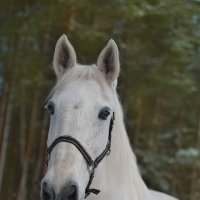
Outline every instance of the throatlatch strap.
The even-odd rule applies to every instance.
[[[111,118],[109,128],[108,141],[106,147],[102,153],[93,161],[93,160],[89,154],[86,150],[78,140],[72,137],[67,135],[56,138],[50,146],[47,151],[49,157],[51,152],[56,145],[61,142],[67,142],[73,144],[78,149],[85,159],[88,166],[89,174],[89,181],[87,186],[85,190],[85,198],[92,193],[97,194],[95,195],[99,194],[100,190],[91,188],[90,187],[94,177],[95,169],[98,165],[103,159],[106,155],[109,155],[111,146],[111,135],[113,127],[115,117],[113,111],[113,115]],[[92,167],[90,170],[89,167]]]

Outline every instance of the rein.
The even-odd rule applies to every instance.
[[[111,135],[113,127],[115,117],[113,111],[113,116],[112,116],[110,121],[108,139],[107,144],[105,148],[101,154],[94,160],[92,159],[90,155],[83,146],[78,140],[72,137],[67,135],[56,138],[47,150],[48,156],[48,160],[49,160],[51,152],[56,145],[61,142],[66,142],[72,144],[77,148],[84,158],[86,162],[88,167],[89,177],[89,181],[87,186],[85,190],[85,198],[91,194],[92,193],[97,194],[95,195],[99,194],[100,190],[91,188],[90,187],[94,178],[95,170],[98,166],[98,164],[102,161],[105,156],[110,154],[111,148]]]

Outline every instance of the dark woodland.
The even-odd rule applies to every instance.
[[[200,200],[200,194],[200,0],[194,0],[81,0],[46,0],[42,1],[36,0],[0,0],[0,7],[0,195],[2,200],[32,200],[39,199],[40,180],[45,171],[46,149],[46,141],[48,130],[48,117],[43,108],[44,101],[56,79],[52,69],[53,54],[56,42],[61,35],[65,33],[75,48],[79,63],[87,64],[96,63],[97,56],[110,38],[114,39],[118,45],[120,52],[121,71],[118,90],[124,110],[125,122],[133,150],[137,156],[138,164],[142,175],[148,187],[171,194],[182,200]]]

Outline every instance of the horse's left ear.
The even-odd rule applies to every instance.
[[[116,87],[117,79],[120,70],[119,53],[118,48],[116,44],[112,38],[101,52],[97,60],[97,66],[98,68],[104,75],[108,84],[114,87]]]

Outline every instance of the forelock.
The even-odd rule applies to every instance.
[[[77,65],[70,69],[65,73],[63,75],[57,82],[55,86],[54,86],[47,99],[47,100],[53,96],[55,94],[61,92],[64,87],[68,84],[74,81],[78,80],[83,81],[92,80],[96,81],[104,92],[106,91],[107,86],[106,81],[101,72],[98,70],[96,65]]]

